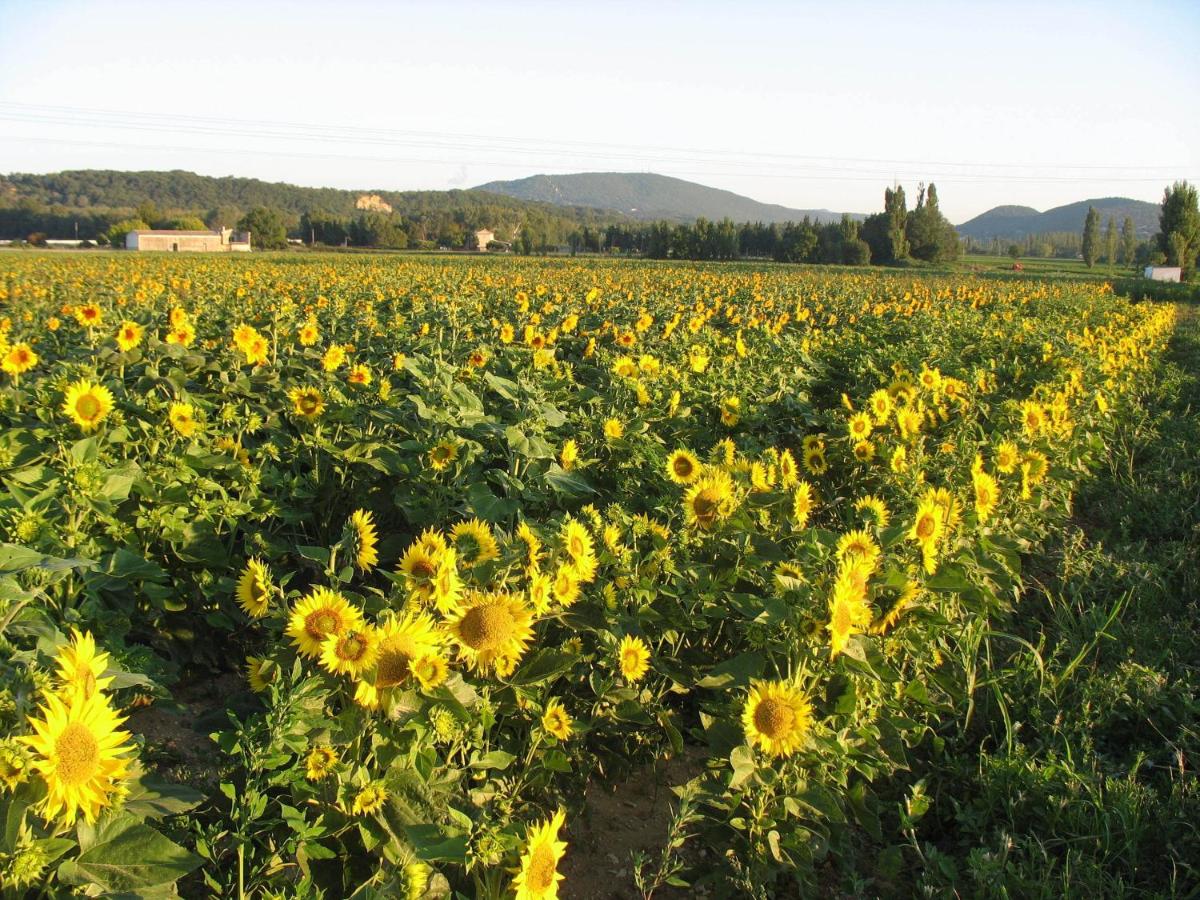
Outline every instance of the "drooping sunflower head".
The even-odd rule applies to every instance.
[[[112,394],[106,387],[83,380],[71,384],[66,393],[62,409],[83,431],[88,432],[94,430],[112,410],[114,403]]]
[[[68,700],[75,697],[89,698],[98,692],[106,689],[114,679],[102,677],[108,668],[109,654],[98,651],[93,637],[90,632],[82,632],[72,629],[72,641],[60,648],[57,656],[58,674],[62,696]]]
[[[361,630],[363,626],[362,613],[338,593],[323,586],[318,586],[295,606],[290,616],[286,632],[297,646],[300,653],[315,660],[321,657],[324,642],[330,635],[339,635],[351,630]]]
[[[684,485],[692,483],[700,474],[702,469],[699,459],[691,451],[684,449],[677,449],[671,453],[667,460],[666,467],[667,476],[675,483]]]
[[[464,567],[471,568],[481,565],[499,557],[499,549],[491,528],[484,522],[476,518],[469,521],[459,523],[451,529],[450,538],[458,555],[459,560]]]
[[[813,720],[811,703],[802,691],[793,684],[780,681],[753,681],[743,709],[742,722],[748,742],[770,756],[789,756],[802,747],[811,731]]]
[[[857,565],[842,568],[842,574],[836,581],[829,600],[829,610],[830,620],[826,627],[830,637],[831,659],[843,651],[852,635],[867,632],[872,622],[872,611],[866,600],[865,581],[861,580],[867,573]]]
[[[558,871],[558,866],[565,853],[567,843],[557,839],[565,820],[565,813],[560,809],[551,819],[530,828],[520,860],[520,870],[512,882],[516,900],[555,900],[558,895],[558,886],[564,875]]]
[[[354,560],[357,568],[365,572],[377,565],[379,560],[378,549],[378,534],[371,511],[357,509],[351,516],[344,530],[354,549]]]
[[[454,615],[448,623],[448,628],[458,647],[458,655],[473,668],[486,671],[494,667],[509,669],[520,659],[532,637],[532,611],[519,595],[502,592],[469,591],[464,597]]]
[[[47,695],[40,717],[28,720],[35,733],[18,738],[32,748],[33,767],[42,775],[47,791],[42,811],[46,819],[72,825],[80,814],[89,823],[95,822],[101,811],[110,805],[122,789],[122,783],[127,776],[133,746],[127,742],[131,736],[118,728],[124,720],[113,710],[104,694],[97,692],[86,698],[78,695],[66,702],[54,695]]]
[[[358,791],[353,800],[352,810],[355,815],[370,815],[382,809],[389,797],[388,790],[380,783],[372,782]]]
[[[237,581],[237,600],[241,608],[252,618],[260,618],[267,613],[273,588],[269,569],[260,559],[251,558]]]

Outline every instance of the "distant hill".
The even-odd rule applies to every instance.
[[[728,217],[736,222],[753,222],[774,223],[799,220],[806,216],[820,222],[838,222],[842,214],[823,209],[795,209],[773,204],[762,203],[741,195],[676,178],[650,173],[580,173],[563,175],[537,175],[513,181],[496,181],[478,186],[476,190],[527,200],[566,206],[590,207],[618,213],[642,221],[669,220],[688,223],[699,217],[716,220]]]
[[[1029,207],[1019,206],[998,206],[958,226],[958,233],[981,241],[1019,239],[1032,234],[1044,234],[1054,232],[1082,232],[1089,205],[1095,207],[1100,214],[1102,229],[1111,215],[1119,228],[1127,216],[1132,218],[1139,238],[1146,239],[1158,232],[1160,208],[1157,204],[1125,198],[1110,197],[1080,201],[1041,212]]]

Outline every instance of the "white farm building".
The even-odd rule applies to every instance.
[[[126,234],[125,245],[126,249],[142,251],[191,252],[245,252],[251,249],[249,232],[235,232],[231,229],[222,228],[217,230],[147,230],[131,231]]]

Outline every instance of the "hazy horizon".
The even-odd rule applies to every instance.
[[[898,180],[913,194],[919,181],[937,182],[944,212],[958,224],[1000,204],[1046,209],[1081,200],[1117,196],[1159,202],[1164,187],[1177,179],[1200,180],[1200,123],[1182,112],[1183,98],[1200,94],[1200,70],[1188,51],[1200,43],[1200,6],[1182,3],[1062,5],[921,4],[898,11],[873,3],[842,5],[835,16],[815,5],[761,3],[731,8],[712,4],[610,5],[598,10],[548,5],[456,4],[453,16],[422,5],[343,3],[332,16],[324,5],[267,3],[250,7],[214,0],[201,17],[179,16],[178,7],[131,2],[119,8],[69,2],[0,6],[0,123],[0,171],[42,173],[71,169],[182,170],[357,190],[443,190],[543,174],[620,171],[665,174],[788,207],[867,213],[880,209],[884,186]]]

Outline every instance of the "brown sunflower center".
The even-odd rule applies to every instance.
[[[337,643],[336,648],[337,657],[345,661],[357,662],[367,654],[368,644],[361,636],[351,633]]]
[[[395,687],[405,682],[410,673],[410,664],[411,656],[402,649],[395,646],[389,646],[381,652],[377,662],[375,686],[379,689],[385,689]]]
[[[765,736],[772,739],[777,739],[788,734],[792,730],[795,720],[795,713],[791,706],[786,703],[774,698],[767,698],[760,701],[755,708],[753,719],[756,729]]]
[[[677,457],[673,464],[673,470],[677,476],[685,478],[690,477],[694,470],[694,466],[690,459],[686,457]]]
[[[99,763],[99,747],[97,739],[85,725],[72,721],[61,733],[55,742],[55,751],[57,758],[56,775],[64,783],[71,786],[81,785],[93,776]]]
[[[719,507],[719,503],[716,497],[709,491],[704,491],[697,495],[693,501],[692,508],[697,521],[704,528],[711,527],[717,520]]]
[[[929,540],[932,536],[936,527],[934,517],[931,515],[925,514],[919,519],[917,525],[917,532],[918,538],[922,541]]]
[[[474,650],[483,651],[497,648],[510,638],[513,631],[514,621],[510,611],[502,604],[486,604],[473,607],[467,612],[460,623],[460,633],[464,641]]]
[[[309,614],[305,619],[305,628],[309,635],[318,640],[323,640],[326,636],[339,630],[340,622],[339,617],[330,609],[320,609]]]

